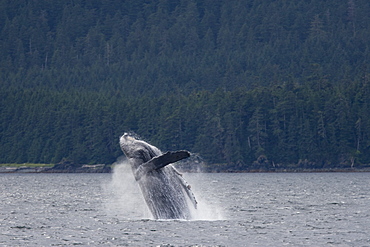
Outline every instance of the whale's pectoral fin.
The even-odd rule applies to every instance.
[[[137,170],[134,175],[136,180],[138,180],[143,176],[149,172],[155,170],[165,167],[167,165],[178,161],[189,157],[190,153],[187,151],[180,150],[182,151],[177,151],[173,152],[169,151],[161,155],[155,157],[140,166]]]
[[[164,154],[153,158],[146,163],[151,162],[152,162],[155,168],[153,169],[159,169],[171,163],[174,163],[178,161],[189,157],[190,155],[191,154],[187,151],[180,150],[182,151],[177,151],[173,152],[169,151]]]

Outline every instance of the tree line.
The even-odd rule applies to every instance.
[[[119,148],[118,139],[125,132],[134,132],[149,142],[163,150],[171,150],[186,149],[198,154],[210,164],[226,165],[235,169],[286,167],[309,168],[335,168],[368,165],[370,160],[370,145],[369,141],[370,129],[370,86],[368,81],[353,82],[345,88],[337,87],[327,81],[312,80],[303,85],[288,83],[274,87],[261,87],[251,90],[240,89],[232,91],[227,91],[220,89],[213,92],[205,91],[196,91],[186,96],[182,94],[171,94],[159,97],[147,97],[129,98],[119,93],[113,94],[73,91],[59,92],[44,90],[1,90],[1,151],[0,162],[6,163],[11,162],[56,163],[64,158],[79,163],[113,163],[122,153]]]

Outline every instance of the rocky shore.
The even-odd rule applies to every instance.
[[[39,166],[41,167],[33,166],[35,167],[23,166],[4,166],[0,167],[0,173],[111,173],[111,165],[101,164],[90,165],[86,164],[74,164],[73,162],[64,160],[57,164],[51,167]]]

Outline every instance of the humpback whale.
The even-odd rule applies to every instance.
[[[178,151],[162,153],[158,148],[134,137],[126,132],[120,139],[120,147],[128,160],[134,175],[135,179],[138,183],[146,203],[150,211],[155,219],[191,219],[191,208],[197,208],[197,202],[194,195],[191,190],[190,186],[181,175],[171,164],[175,162],[190,157],[189,151]]]

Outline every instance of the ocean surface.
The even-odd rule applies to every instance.
[[[190,221],[176,220],[152,220],[131,173],[125,165],[118,165],[112,174],[0,174],[0,246],[58,246],[62,245],[121,246],[370,246],[370,173],[274,173],[228,174],[194,173],[184,174],[199,202],[199,206],[194,219]]]

